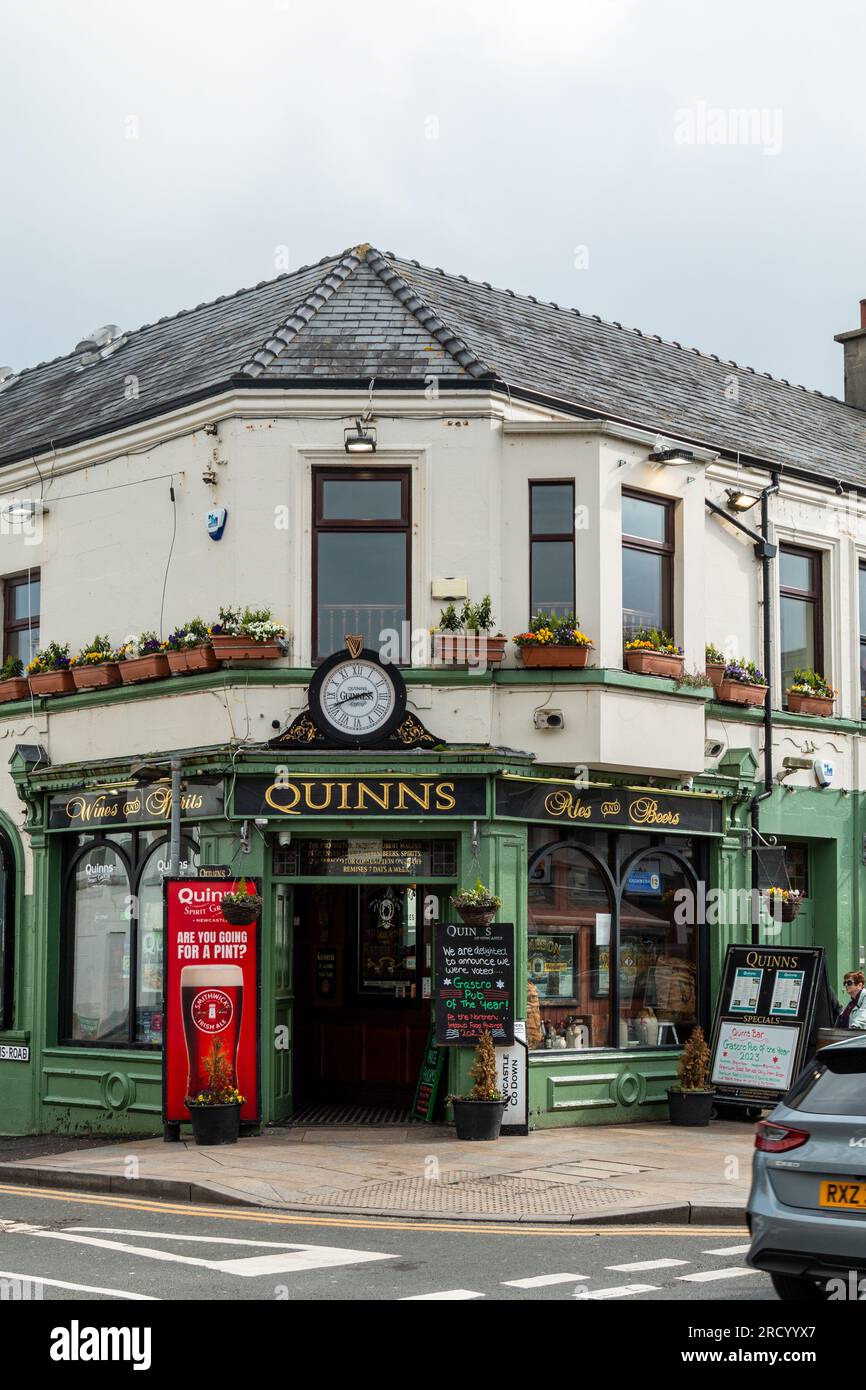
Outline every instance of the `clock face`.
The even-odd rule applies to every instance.
[[[405,696],[400,679],[391,668],[380,664],[371,653],[364,650],[356,659],[340,654],[327,660],[317,671],[310,686],[310,708],[316,723],[324,733],[338,742],[349,744],[376,742],[388,736],[401,720],[405,709]]]

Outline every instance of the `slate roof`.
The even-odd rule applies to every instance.
[[[549,400],[572,412],[634,424],[660,434],[809,475],[866,488],[866,414],[825,395],[615,323],[437,270],[364,245],[133,331],[112,355],[82,369],[76,352],[22,372],[0,392],[0,463],[86,439],[234,385],[284,389],[376,383],[422,388],[428,375],[454,386],[506,385],[514,393]]]

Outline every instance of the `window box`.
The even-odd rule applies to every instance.
[[[658,651],[636,649],[625,653],[625,666],[628,671],[635,674],[663,676],[677,679],[683,674],[684,660],[683,655],[667,654]]]
[[[278,659],[282,654],[278,643],[274,641],[258,642],[245,635],[214,634],[211,639],[213,652],[218,661],[228,660],[246,662],[256,662]]]
[[[30,687],[33,694],[42,695],[62,694],[73,693],[75,689],[73,677],[71,670],[55,670],[34,674],[29,677]]]
[[[144,656],[128,658],[119,663],[119,667],[123,684],[132,684],[157,679],[166,678],[170,673],[168,662],[164,654],[152,653]]]
[[[586,666],[591,647],[571,644],[527,644],[518,649],[524,668],[582,668]]]
[[[28,681],[23,677],[15,677],[0,682],[0,703],[4,703],[27,698],[29,692]]]
[[[209,642],[203,645],[184,649],[167,651],[166,656],[171,674],[173,675],[216,670],[220,664],[212,646]]]
[[[763,706],[768,688],[766,684],[760,685],[747,683],[731,679],[722,678],[717,687],[717,697],[720,701],[756,707]]]
[[[504,636],[491,636],[481,633],[460,633],[436,632],[434,636],[434,659],[439,664],[457,666],[487,666],[500,665],[503,659],[506,644],[508,639]]]
[[[717,693],[724,676],[725,666],[725,662],[712,662],[706,664],[706,675],[708,683],[712,686],[713,690]]]
[[[72,673],[74,684],[76,690],[85,690],[112,687],[121,684],[121,676],[117,662],[106,662],[92,665],[77,665],[72,668]]]
[[[809,696],[791,691],[788,695],[788,709],[790,713],[799,713],[827,717],[832,715],[835,701],[833,697],[815,696]]]

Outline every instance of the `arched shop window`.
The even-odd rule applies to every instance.
[[[684,1043],[698,1018],[698,929],[695,923],[696,913],[684,911],[682,904],[696,901],[696,883],[693,869],[677,855],[658,849],[647,849],[623,865],[619,939],[619,1045],[630,1046]]]
[[[14,906],[14,861],[11,845],[6,835],[0,830],[0,1028],[10,1028],[13,1023],[13,978],[15,921]]]
[[[66,985],[61,1032],[65,1041],[123,1047],[134,1044],[159,1045],[162,1041],[163,881],[169,869],[169,845],[163,831],[128,831],[115,834],[90,834],[73,838],[67,850],[65,947],[66,961]],[[194,839],[186,838],[181,845],[182,873],[198,865],[198,850]]]
[[[613,913],[613,887],[609,872],[595,855],[571,842],[560,841],[543,847],[530,857],[528,880],[528,1040],[530,1047],[561,1047],[574,1037],[573,1029],[581,1029],[582,1046],[610,1045],[608,961]],[[533,1017],[540,1018],[540,1038],[538,1024],[533,1028]]]

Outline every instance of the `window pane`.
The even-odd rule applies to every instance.
[[[860,643],[860,677],[861,699],[861,718],[866,718],[866,643]]]
[[[665,627],[664,594],[667,559],[660,555],[623,547],[623,630],[628,634],[640,627]]]
[[[325,479],[322,484],[322,519],[333,520],[400,520],[402,513],[402,485],[400,479]]]
[[[673,1024],[678,1042],[683,1044],[697,1021],[697,926],[675,921],[678,903],[691,900],[681,897],[684,890],[692,891],[691,883],[680,866],[665,854],[651,854],[638,861],[627,877],[621,912],[619,1046],[655,1045],[658,1040],[658,1024]],[[663,1041],[674,1043],[670,1030],[663,1037]]]
[[[574,534],[574,486],[570,484],[532,484],[532,511],[531,530],[533,535],[546,534]]]
[[[34,580],[29,583],[18,584],[10,586],[10,603],[12,620],[25,620],[29,617],[38,618],[40,599],[40,580]]]
[[[574,546],[572,542],[532,542],[531,604],[532,614],[542,611],[565,615],[574,613]]]
[[[657,542],[666,542],[666,530],[668,507],[663,504],[623,494],[622,499],[622,533]]]
[[[423,934],[423,921],[419,917],[419,900],[415,886],[399,887],[389,886],[364,886],[359,888],[358,976],[357,987],[359,993],[409,1000],[417,998],[418,950],[419,929]]]
[[[387,629],[399,629],[407,614],[406,572],[406,533],[350,533],[320,533],[318,540],[318,653],[323,656],[343,647],[346,633],[361,634],[367,647],[377,650],[380,645],[379,633]]]
[[[128,1038],[131,914],[129,881],[123,862],[110,844],[98,844],[78,861],[72,886],[72,921],[73,975],[70,1037],[76,1040],[126,1042]]]
[[[13,922],[6,919],[7,903],[11,895],[11,875],[12,871],[11,856],[6,847],[5,837],[0,834],[0,1027],[10,1027],[13,1020],[5,1018],[5,1004],[9,993],[7,977],[7,931],[11,940]]]
[[[861,638],[866,638],[866,565],[861,564],[859,568],[859,628]]]
[[[12,630],[8,635],[7,649],[5,655],[10,655],[21,660],[25,666],[32,660],[38,650],[39,644],[39,625],[33,628]]]
[[[161,1044],[163,1040],[162,994],[163,988],[163,882],[169,871],[169,845],[164,841],[152,850],[144,866],[139,882],[139,913],[137,969],[136,1036],[137,1042]],[[180,871],[187,875],[198,866],[199,859],[196,845],[182,841]]]
[[[810,592],[813,588],[813,565],[811,557],[798,554],[792,554],[781,549],[779,559],[779,580],[781,588],[794,588]]]
[[[790,684],[796,669],[814,669],[815,661],[814,627],[815,604],[781,595],[780,604],[781,651],[782,680],[783,690]]]
[[[528,892],[528,1016],[531,1020],[537,1004],[542,1032],[556,1048],[570,1026],[579,1028],[580,1045],[604,1046],[609,1044],[609,982],[606,955],[609,945],[612,910],[605,881],[592,861],[572,844],[553,847],[531,870]],[[535,1035],[528,1038],[530,1047],[547,1046],[544,1035],[539,1039],[537,1023]]]

